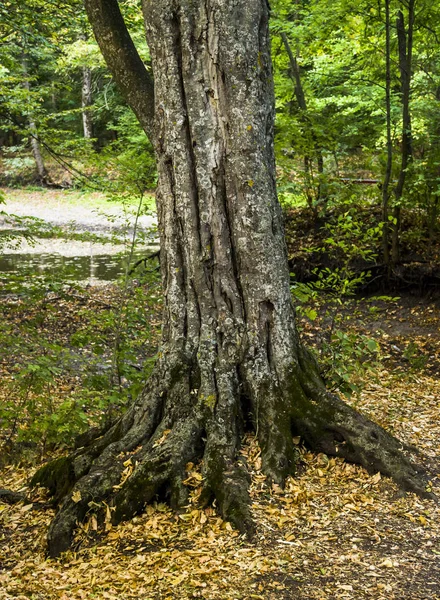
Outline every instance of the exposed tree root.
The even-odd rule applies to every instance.
[[[342,401],[338,396],[327,392],[318,375],[318,370],[313,364],[313,359],[303,347],[300,352],[300,369],[298,377],[309,404],[301,408],[301,403],[293,405],[292,429],[302,435],[307,446],[316,451],[344,458],[350,462],[361,465],[370,473],[379,472],[394,479],[403,490],[410,491],[427,498],[434,498],[433,494],[426,491],[427,479],[425,471],[407,457],[416,454],[417,450],[404,444],[384,429]]]
[[[246,403],[240,401],[236,376],[218,378],[216,395],[207,399],[192,388],[189,368],[169,370],[158,368],[140,398],[122,418],[102,436],[65,458],[61,458],[41,468],[31,482],[45,486],[61,506],[48,531],[49,556],[56,557],[70,546],[74,529],[86,516],[90,504],[104,501],[113,507],[112,520],[115,524],[142,511],[146,503],[157,497],[165,498],[177,510],[188,503],[188,490],[184,484],[186,463],[202,460],[203,488],[201,502],[206,503],[215,498],[221,515],[232,523],[242,532],[252,535],[255,528],[250,511],[248,490],[250,479],[245,464],[238,459],[243,422],[253,422],[262,450],[262,467],[269,480],[283,484],[287,476],[294,473],[296,456],[291,434],[300,435],[308,447],[314,450],[341,457],[364,466],[370,472],[380,472],[393,478],[402,488],[426,497],[433,497],[425,489],[425,476],[403,453],[404,448],[397,439],[334,396],[325,391],[311,359],[304,352],[299,369],[292,369],[284,386],[254,384],[245,376],[250,397]]]
[[[423,497],[429,498],[434,496],[425,490],[427,482],[422,469],[418,467],[406,457],[404,451],[410,450],[401,443],[384,429],[353,409],[343,402],[337,396],[327,393],[320,393],[316,398],[314,405],[315,410],[307,415],[301,415],[293,419],[294,430],[301,433],[307,446],[316,451],[343,458],[350,462],[362,465],[370,473],[379,472],[394,479],[404,490],[414,492]]]
[[[3,502],[9,504],[15,504],[25,500],[26,499],[24,495],[13,491],[2,488],[0,488],[0,502]]]

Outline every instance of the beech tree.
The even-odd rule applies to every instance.
[[[409,448],[325,389],[316,362],[299,341],[289,283],[289,273],[281,210],[277,200],[273,145],[274,107],[267,0],[143,0],[143,13],[152,66],[152,74],[140,59],[123,20],[117,0],[86,0],[86,9],[99,46],[118,86],[154,145],[159,175],[157,202],[164,304],[162,337],[158,361],[141,394],[118,421],[66,457],[46,464],[32,480],[47,487],[61,506],[48,532],[49,554],[54,557],[69,547],[76,524],[85,517],[90,501],[111,504],[115,524],[143,510],[144,505],[159,495],[176,508],[186,505],[189,493],[184,483],[187,462],[202,460],[203,503],[216,498],[219,512],[243,532],[252,533],[254,526],[249,506],[248,471],[238,457],[242,432],[252,427],[261,447],[263,469],[269,481],[281,484],[295,471],[296,454],[291,435],[298,435],[313,450],[339,456],[394,478],[404,488],[426,496],[423,473],[408,457]],[[121,476],[130,457],[133,469],[129,477]]]

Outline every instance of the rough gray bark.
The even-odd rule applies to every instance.
[[[154,134],[153,130],[154,116],[154,101],[153,80],[138,54],[122,17],[117,0],[85,0],[84,2],[87,14],[102,54],[123,96],[137,117],[144,130],[151,140]]]
[[[85,517],[90,500],[112,503],[114,523],[130,517],[156,496],[167,498],[173,507],[186,505],[185,466],[190,461],[203,460],[204,502],[216,497],[220,513],[243,531],[252,532],[254,526],[249,509],[248,476],[245,466],[237,459],[243,428],[252,426],[261,445],[263,468],[269,479],[280,484],[295,470],[296,455],[291,434],[300,434],[311,448],[341,456],[392,476],[405,487],[424,494],[424,487],[415,467],[400,453],[400,442],[325,390],[315,363],[298,341],[289,285],[289,275],[281,212],[276,196],[273,133],[274,108],[268,30],[268,7],[265,0],[210,0],[200,3],[189,0],[145,0],[143,8],[155,79],[155,116],[153,132],[159,175],[157,197],[164,304],[162,341],[158,362],[142,393],[120,420],[84,448],[41,469],[32,481],[46,486],[61,506],[48,531],[49,553],[54,557],[69,546],[76,523]],[[130,457],[134,469],[121,486],[121,475]],[[101,0],[87,0],[89,16],[95,14],[89,6]]]

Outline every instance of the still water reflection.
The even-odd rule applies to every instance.
[[[108,254],[109,255],[69,256],[69,257],[53,254],[20,254],[5,254],[0,257],[0,273],[6,273],[20,275],[28,274],[52,276],[61,275],[67,279],[77,281],[84,281],[92,285],[101,282],[114,280],[125,272],[126,262],[121,256]]]
[[[125,273],[127,266],[127,257],[129,253],[129,246],[87,242],[59,239],[34,239],[31,243],[23,239],[16,247],[2,248],[4,253],[0,252],[0,280],[7,280],[7,275],[24,276],[44,276],[51,277],[57,280],[67,280],[96,285],[114,280]],[[131,262],[132,266],[138,259],[150,253],[154,247],[145,246],[136,249]]]

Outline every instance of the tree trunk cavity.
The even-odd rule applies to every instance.
[[[162,338],[159,358],[144,390],[120,420],[90,444],[40,469],[32,480],[47,487],[61,506],[48,531],[49,554],[54,557],[69,547],[76,524],[87,514],[89,501],[110,503],[114,523],[130,518],[156,497],[166,498],[177,509],[188,502],[188,490],[184,484],[186,463],[202,461],[204,503],[216,498],[220,513],[241,531],[251,533],[254,527],[249,506],[249,478],[245,465],[237,459],[243,430],[252,427],[262,449],[262,467],[270,481],[282,484],[295,470],[296,453],[291,435],[300,435],[310,448],[358,462],[372,472],[380,471],[395,478],[404,488],[425,494],[423,479],[413,464],[402,455],[399,441],[325,390],[313,358],[299,345],[289,285],[289,275],[281,212],[276,195],[273,143],[274,105],[268,31],[268,7],[265,0],[211,0],[198,4],[190,0],[145,0],[143,9],[155,80],[154,142],[159,174],[157,198],[164,305]]]

